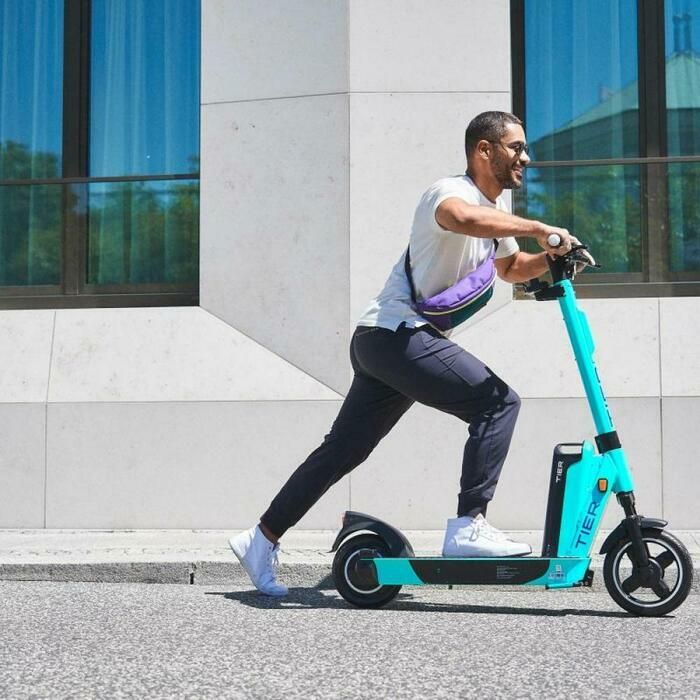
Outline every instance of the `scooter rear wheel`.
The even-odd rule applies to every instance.
[[[402,586],[393,586],[382,585],[377,582],[374,566],[365,560],[369,558],[385,557],[392,556],[387,543],[378,535],[362,534],[344,541],[334,557],[332,570],[337,590],[346,601],[357,607],[370,608],[376,608],[384,606],[397,596]]]
[[[685,546],[673,535],[663,530],[647,528],[642,530],[642,536],[649,555],[650,564],[645,570],[636,565],[631,539],[625,538],[620,540],[606,556],[603,569],[605,585],[611,596],[623,609],[641,616],[663,616],[680,606],[691,590],[693,573],[693,562]]]

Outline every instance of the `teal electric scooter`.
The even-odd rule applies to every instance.
[[[541,557],[473,558],[417,557],[405,536],[393,526],[371,516],[350,511],[344,514],[343,526],[334,543],[333,575],[337,589],[345,600],[358,607],[381,607],[395,598],[403,585],[441,584],[446,585],[536,585],[550,589],[592,585],[591,549],[610,495],[614,493],[626,516],[604,541],[601,551],[605,556],[603,572],[605,584],[612,598],[625,610],[643,616],[663,616],[678,607],[686,598],[692,586],[693,562],[681,541],[665,530],[666,521],[637,515],[632,476],[609,410],[593,358],[595,346],[585,314],[578,308],[572,283],[578,268],[589,263],[584,246],[575,246],[568,254],[548,259],[553,283],[532,280],[526,288],[538,301],[555,300],[559,302],[596,428],[596,448],[588,442],[559,444],[554,449]]]

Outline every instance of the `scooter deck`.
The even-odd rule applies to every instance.
[[[541,585],[551,588],[561,588],[582,585],[588,580],[590,558],[559,557],[555,558],[529,557],[497,558],[453,558],[433,557],[387,558],[362,559],[374,566],[378,583],[382,585],[424,585],[428,584],[457,585],[477,584],[484,585]]]

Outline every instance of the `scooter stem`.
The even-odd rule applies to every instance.
[[[573,269],[565,259],[550,260],[550,268],[553,274],[554,284],[547,298],[557,298],[574,352],[575,357],[597,433],[595,439],[600,454],[607,454],[614,463],[616,475],[613,488],[615,493],[633,492],[633,480],[625,454],[616,431],[593,357],[595,345],[586,315],[577,305],[575,292],[571,280]]]
[[[570,280],[564,279],[557,283],[565,292],[558,299],[562,313],[573,348],[575,357],[598,435],[602,435],[616,431],[593,357],[595,346],[586,316],[582,310],[578,308],[573,286]]]

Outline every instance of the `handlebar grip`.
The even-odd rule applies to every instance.
[[[548,236],[547,242],[550,246],[555,248],[560,246],[562,242],[561,237],[557,234],[553,233]]]

